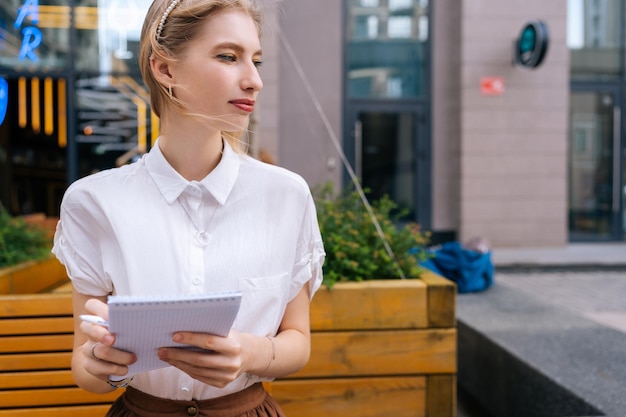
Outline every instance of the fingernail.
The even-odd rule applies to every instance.
[[[175,342],[181,342],[183,340],[183,336],[182,335],[177,333],[173,335],[172,340]]]
[[[114,342],[114,337],[111,335],[105,335],[102,340],[104,344],[111,346]]]
[[[159,349],[158,352],[158,356],[161,360],[166,361],[167,361],[168,357],[167,356],[167,352],[165,350],[161,349]]]

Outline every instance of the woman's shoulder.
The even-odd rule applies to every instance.
[[[252,181],[257,185],[261,187],[266,187],[270,189],[280,189],[290,193],[304,194],[306,195],[310,194],[310,189],[308,184],[304,178],[297,173],[286,168],[260,161],[251,157],[245,157],[242,166],[242,174],[246,175]]]
[[[124,188],[120,185],[127,182],[128,177],[133,176],[137,168],[136,163],[131,165],[126,165],[119,167],[107,169],[90,174],[75,181],[69,186],[64,195],[64,200],[67,201],[80,199],[89,196],[100,196],[105,197],[117,194]]]

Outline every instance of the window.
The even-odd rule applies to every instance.
[[[81,53],[77,56],[76,68],[80,71],[92,71],[100,74],[123,73],[139,72],[138,60],[140,34],[145,14],[150,5],[151,0],[82,0],[83,6],[76,7],[77,33],[78,42]]]
[[[622,2],[618,0],[568,0],[567,21],[567,41],[571,56],[571,74],[574,79],[589,78],[612,78],[619,77],[623,70],[622,51],[624,44],[622,37],[622,27],[623,21]]]
[[[425,87],[426,59],[426,44],[428,40],[428,2],[424,0],[348,0],[347,49],[347,70],[348,98],[417,98],[423,96]]]

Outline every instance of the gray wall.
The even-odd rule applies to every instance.
[[[460,114],[461,108],[460,89],[461,77],[460,52],[461,48],[460,9],[458,0],[438,0],[432,3],[432,91],[432,208],[432,229],[436,231],[455,231],[459,229],[460,213]]]
[[[308,92],[304,82],[298,74],[297,67],[283,44],[279,41],[280,78],[279,99],[279,133],[280,143],[278,157],[279,164],[300,174],[313,186],[329,181],[339,185],[341,170],[338,154],[331,140],[333,134],[342,142],[342,44],[343,34],[341,30],[342,2],[335,0],[290,0],[283,3],[283,10],[280,22],[284,39],[290,46],[302,70],[331,126],[332,134],[328,132]]]
[[[251,127],[252,133],[251,147],[253,156],[258,157],[263,156],[265,161],[276,163],[279,150],[279,109],[278,105],[279,83],[279,36],[278,23],[280,10],[275,7],[266,7],[263,11],[263,23],[261,42],[264,64],[260,70],[264,86],[258,97],[258,104],[252,118],[253,122]]]
[[[519,1],[483,0],[461,2],[461,56],[460,219],[459,238],[463,240],[475,236],[485,236],[495,247],[558,246],[567,243],[567,146],[569,91],[569,57],[566,42],[566,0],[529,0]],[[525,22],[533,19],[543,19],[549,26],[551,41],[546,59],[540,67],[532,71],[523,71],[512,66],[512,43],[517,37]],[[502,96],[481,96],[479,85],[481,77],[502,77],[507,88]]]
[[[473,1],[437,0],[432,3],[432,168],[432,231],[457,231],[459,241],[482,235],[495,247],[560,246],[567,243],[567,150],[569,87],[569,55],[566,43],[566,0],[507,0],[487,0]],[[313,186],[331,180],[339,185],[341,170],[339,157],[331,139],[334,134],[342,142],[342,81],[343,41],[342,2],[335,0],[291,0],[280,3],[281,10],[273,14],[275,28],[264,34],[264,49],[269,65],[263,69],[265,85],[259,117],[259,146],[271,152],[278,164],[301,174]],[[525,22],[540,18],[548,24],[551,41],[546,59],[540,67],[532,71],[515,68],[512,63],[512,46]],[[505,93],[499,96],[483,96],[479,88],[482,77],[502,77],[505,83]],[[310,84],[333,131],[328,132],[306,88],[306,82]],[[285,41],[291,47],[307,81],[300,79],[297,67],[285,46]]]

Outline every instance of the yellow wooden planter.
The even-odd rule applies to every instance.
[[[65,268],[53,255],[43,260],[26,262],[15,266],[0,269],[0,294],[33,294],[48,291],[68,281]]]
[[[456,288],[451,282],[430,272],[425,272],[420,279],[398,280],[378,280],[355,283],[338,283],[330,290],[323,288],[316,294],[311,306],[312,350],[311,359],[305,368],[295,374],[267,385],[288,416],[304,417],[312,416],[339,417],[447,417],[456,415],[456,333],[455,306]]]

